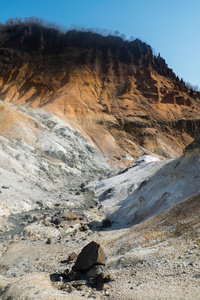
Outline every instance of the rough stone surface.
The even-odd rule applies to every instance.
[[[184,154],[189,153],[194,150],[199,150],[200,152],[200,135],[198,135],[194,140],[194,141],[187,146],[184,150]]]
[[[87,277],[89,278],[93,277],[94,278],[101,274],[105,274],[106,270],[105,266],[101,265],[96,265],[87,272]]]
[[[200,93],[188,90],[184,82],[180,80],[168,66],[163,58],[154,56],[152,48],[138,39],[130,42],[111,36],[105,37],[91,33],[71,31],[65,35],[61,35],[55,30],[34,24],[20,24],[20,26],[9,26],[1,36],[0,55],[0,99],[17,104],[28,104],[35,108],[41,107],[47,111],[63,117],[74,129],[79,131],[99,149],[113,160],[129,165],[131,164],[130,157],[141,156],[146,151],[155,152],[160,155],[173,157],[178,155],[199,131],[200,118],[198,101]],[[73,159],[69,161],[64,153],[54,153],[50,151],[45,153],[72,165],[76,163]],[[50,120],[46,120],[46,126],[53,131],[56,125]],[[56,62],[53,66],[52,61]]]
[[[83,248],[77,259],[77,260],[73,268],[73,270],[86,271],[92,268],[93,266],[98,265],[105,265],[106,261],[106,256],[103,249],[100,245],[93,241],[91,242]]]

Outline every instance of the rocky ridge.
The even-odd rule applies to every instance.
[[[80,132],[102,152],[110,157],[111,161],[121,161],[121,165],[129,162],[124,158],[126,154],[136,157],[146,154],[155,153],[165,157],[172,157],[180,155],[187,144],[189,144],[199,131],[199,93],[188,89],[184,82],[177,77],[160,55],[155,56],[150,46],[138,40],[129,42],[113,36],[104,37],[98,34],[82,32],[70,31],[64,34],[37,24],[20,23],[12,26],[4,26],[0,32],[0,98],[6,102],[29,105],[34,108],[39,107],[60,117],[74,129]]]

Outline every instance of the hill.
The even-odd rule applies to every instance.
[[[120,161],[123,165],[127,163],[126,154],[136,158],[144,154],[154,153],[166,157],[172,157],[180,155],[185,146],[190,143],[199,131],[199,102],[200,94],[187,88],[182,79],[180,80],[168,66],[162,57],[154,55],[151,47],[137,39],[130,42],[115,36],[103,36],[89,32],[69,31],[65,34],[54,29],[31,23],[21,23],[16,25],[2,26],[0,33],[0,99],[6,102],[40,108],[57,115],[73,128],[79,131],[102,152],[110,157],[111,161]]]

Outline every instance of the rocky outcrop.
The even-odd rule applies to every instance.
[[[137,224],[142,222],[150,217],[157,215],[170,207],[195,194],[200,192],[199,182],[200,180],[199,174],[200,162],[199,158],[200,154],[200,137],[198,136],[184,151],[184,155],[176,159],[169,161],[166,165],[161,168],[152,176],[148,180],[143,182],[131,193],[127,197],[117,204],[117,210],[109,215],[109,219],[113,222],[117,222],[123,224]],[[108,200],[112,202],[112,198]]]
[[[184,154],[187,154],[196,150],[196,151],[200,151],[200,135],[198,135],[192,143],[187,146],[184,150]]]

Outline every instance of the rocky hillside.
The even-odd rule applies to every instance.
[[[120,161],[125,164],[129,156],[136,157],[153,152],[164,157],[173,157],[181,154],[184,147],[192,141],[199,131],[200,109],[199,104],[200,94],[187,88],[184,82],[178,78],[168,66],[162,57],[154,55],[151,47],[138,39],[130,42],[114,36],[103,36],[89,32],[69,31],[65,34],[54,29],[46,28],[42,25],[21,23],[13,26],[2,26],[0,32],[0,99],[7,102],[21,105],[25,104],[35,108],[42,108],[57,115],[73,128],[80,132],[102,152],[110,157],[111,161]]]
[[[153,216],[157,215],[188,197],[200,192],[199,183],[200,153],[200,136],[198,136],[192,143],[185,148],[184,153],[181,157],[158,162],[154,157],[142,157],[131,167],[117,174],[113,177],[102,180],[96,183],[94,188],[96,197],[108,212],[108,216],[112,223],[120,226],[129,226],[140,223]],[[197,210],[197,216],[199,213]]]
[[[65,33],[36,24],[20,23],[16,25],[0,25],[0,255],[0,296],[1,300],[42,299],[105,299],[118,300],[147,299],[188,300],[199,299],[200,289],[199,233],[200,183],[199,171],[200,165],[200,137],[190,144],[199,131],[200,114],[199,93],[187,88],[184,82],[178,78],[159,55],[155,57],[150,46],[138,40],[130,42],[111,36],[104,37],[98,34],[72,31]],[[113,167],[127,166],[123,169],[117,170]],[[176,157],[184,150],[182,157]]]

